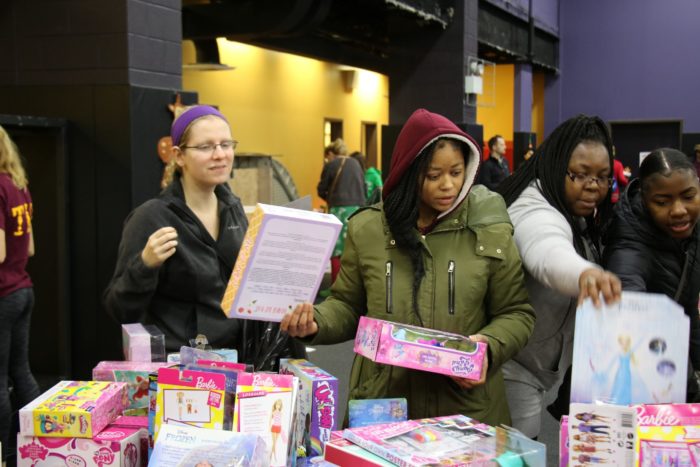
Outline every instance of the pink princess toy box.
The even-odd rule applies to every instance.
[[[147,456],[147,438],[146,427],[134,421],[140,417],[121,417],[115,423],[111,424],[91,439],[75,438],[48,438],[18,434],[17,443],[17,467],[43,467],[66,466],[97,467],[145,467],[148,461]]]
[[[637,447],[638,457],[637,466],[691,466],[700,465],[700,404],[668,404],[652,405],[635,405],[637,420]]]
[[[92,370],[92,379],[96,381],[109,381],[124,382],[128,384],[127,388],[128,404],[125,410],[125,414],[135,416],[144,415],[148,415],[149,399],[149,373],[157,372],[159,368],[170,365],[164,362],[111,361],[102,361]]]
[[[67,437],[92,438],[108,425],[121,415],[127,403],[126,383],[118,382],[76,381],[61,381],[20,410],[19,416],[20,424],[20,432],[25,435],[31,435],[45,437]]]
[[[362,316],[360,320],[353,351],[376,362],[476,380],[480,378],[483,362],[487,349],[486,343],[475,342],[461,335],[375,319]]]

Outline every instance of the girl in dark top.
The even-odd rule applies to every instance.
[[[647,156],[641,165],[639,178],[631,182],[616,207],[614,219],[606,237],[604,263],[607,268],[618,275],[622,283],[623,290],[639,291],[665,294],[681,305],[690,319],[690,342],[689,353],[692,369],[700,370],[700,320],[698,316],[698,299],[700,291],[700,251],[699,246],[700,232],[696,226],[700,213],[700,184],[692,162],[681,152],[675,149],[663,148],[654,151]],[[693,400],[698,393],[694,378],[689,378],[688,399]]]
[[[4,129],[0,126],[0,441],[3,447],[3,463],[11,453],[9,446],[12,409],[8,388],[11,377],[19,408],[23,406],[39,396],[40,391],[29,366],[28,350],[30,324],[34,298],[32,282],[26,270],[28,258],[34,254],[34,240],[32,230],[32,199],[27,186],[27,178],[16,147]]]

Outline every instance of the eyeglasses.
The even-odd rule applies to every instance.
[[[200,145],[192,146],[184,146],[186,145],[178,146],[182,149],[192,149],[198,152],[205,154],[213,154],[217,147],[220,147],[222,151],[226,152],[231,150],[235,150],[239,141],[233,140],[229,141],[224,141],[218,144],[210,143]]]
[[[596,184],[599,188],[610,188],[613,183],[612,177],[597,177],[581,173],[567,171],[566,174],[570,178],[572,182],[582,185],[586,185],[592,182]]]

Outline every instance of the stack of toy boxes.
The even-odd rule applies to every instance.
[[[338,391],[338,379],[305,359],[280,359],[280,373],[291,374],[299,378],[300,385],[296,426],[296,438],[301,449],[296,452],[302,452],[304,456],[312,457],[323,454],[324,445],[331,438],[331,432],[337,429]]]
[[[144,420],[136,422],[123,419],[119,424],[112,425],[122,412],[126,403],[126,383],[116,382],[74,381],[62,381],[20,410],[20,431],[18,435],[17,454],[18,465],[35,467],[63,465],[101,466],[105,465],[126,466],[138,465],[146,457],[141,445],[145,439]]]
[[[93,370],[92,375],[93,380],[98,381],[111,381],[127,383],[127,390],[128,404],[124,412],[125,415],[134,416],[145,416],[148,414],[149,398],[149,374],[153,372],[157,372],[159,368],[166,366],[165,362],[112,361],[111,361],[104,361],[99,363]]]

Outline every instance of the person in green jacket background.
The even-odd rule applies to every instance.
[[[383,185],[383,183],[381,171],[374,167],[366,167],[366,158],[360,151],[355,151],[350,156],[358,161],[363,170],[366,188],[366,204],[373,204],[381,200],[381,192]]]
[[[283,318],[281,329],[312,344],[333,344],[354,339],[360,316],[369,317],[456,333],[488,343],[488,358],[479,381],[449,377],[434,373],[375,363],[356,354],[350,377],[349,399],[407,397],[410,419],[450,415],[460,413],[492,425],[510,422],[500,366],[525,346],[534,326],[534,312],[528,300],[520,257],[512,239],[513,231],[502,197],[474,184],[481,153],[474,140],[443,116],[419,108],[405,123],[394,147],[391,169],[383,190],[383,202],[359,210],[350,220],[340,272],[328,298],[319,305],[301,304]]]

